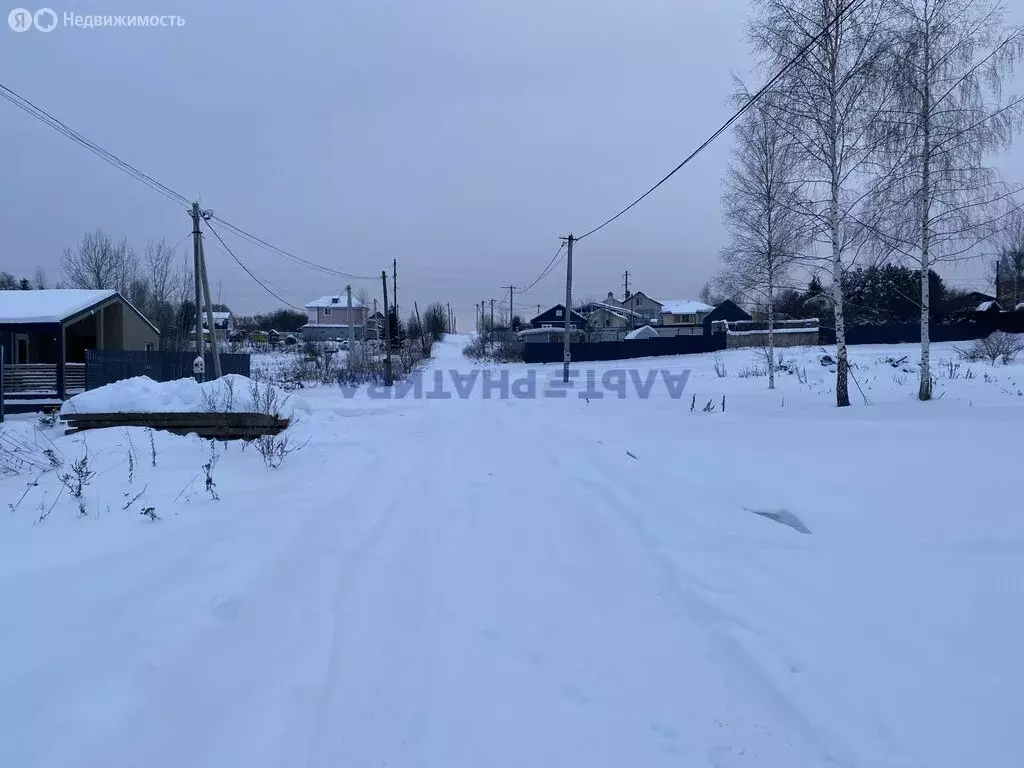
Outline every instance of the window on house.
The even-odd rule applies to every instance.
[[[557,309],[555,313],[555,316],[558,317],[562,317],[563,315],[563,310],[559,309]]]
[[[324,308],[323,312],[325,317],[327,316],[331,316],[333,311],[332,308]]]
[[[148,342],[146,343],[145,344],[145,351],[150,352],[154,350],[154,346],[152,342]]]

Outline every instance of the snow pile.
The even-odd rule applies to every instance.
[[[229,373],[220,379],[201,383],[189,378],[166,382],[158,382],[144,376],[127,379],[76,395],[64,403],[60,414],[134,412],[147,413],[189,413],[214,411],[237,412],[269,412],[289,419],[298,411],[309,414],[309,407],[304,401],[296,399],[268,384],[255,382],[244,376]]]

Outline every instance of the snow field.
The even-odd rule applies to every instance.
[[[64,437],[56,427],[46,433],[68,462],[87,452],[97,475],[87,490],[89,516],[81,520],[66,492],[43,523],[36,520],[61,490],[55,472],[0,479],[3,506],[26,497],[0,518],[0,719],[0,765],[37,766],[447,766],[626,765],[949,767],[1013,764],[1024,668],[1016,661],[1023,633],[1024,538],[1016,453],[1024,410],[1024,366],[970,363],[944,376],[941,360],[959,361],[950,345],[935,345],[937,401],[916,402],[915,346],[850,348],[856,376],[871,407],[852,385],[853,408],[838,410],[818,348],[783,351],[800,373],[781,373],[771,393],[764,377],[737,375],[758,363],[751,349],[721,353],[727,376],[718,377],[712,355],[582,364],[578,368],[692,371],[685,392],[674,400],[658,385],[649,398],[484,399],[480,388],[467,400],[345,398],[335,386],[302,391],[309,410],[289,432],[308,445],[271,472],[251,448],[217,446],[216,502],[203,489],[209,442],[154,433],[158,466],[152,468],[146,430],[105,430]],[[438,347],[434,368],[469,370],[456,337]],[[121,505],[141,488],[161,519],[152,521]],[[795,515],[811,533],[802,533],[760,513]],[[558,376],[560,365],[536,367],[538,383]],[[30,436],[29,420],[14,420],[3,429]],[[138,455],[130,485],[126,457],[133,444]],[[517,378],[526,366],[488,366]]]

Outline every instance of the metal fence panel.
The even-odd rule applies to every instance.
[[[187,352],[146,351],[134,350],[87,350],[86,355],[86,389],[92,389],[118,381],[139,376],[146,376],[154,380],[163,382],[192,377],[194,354]],[[220,354],[222,374],[238,374],[248,377],[251,371],[249,354]],[[205,358],[207,372],[212,375],[213,363],[212,354],[206,353]]]
[[[726,345],[725,334],[691,335],[619,341],[572,343],[571,348],[572,362],[604,361],[674,355],[681,355],[723,350]],[[525,363],[540,363],[561,362],[563,358],[563,344],[559,342],[526,342],[523,346],[523,358]]]

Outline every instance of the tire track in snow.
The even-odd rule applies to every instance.
[[[916,765],[866,703],[843,700],[837,696],[837,687],[815,677],[786,650],[782,642],[765,629],[755,626],[715,604],[713,598],[702,597],[700,593],[722,592],[681,567],[680,558],[667,557],[641,517],[625,499],[628,494],[634,501],[649,496],[663,479],[640,470],[631,462],[626,468],[605,449],[591,454],[599,465],[599,471],[585,476],[570,466],[567,471],[577,482],[588,485],[610,502],[605,508],[615,513],[663,575],[666,590],[727,655],[731,663],[744,669],[744,676],[756,681],[763,694],[778,707],[821,752],[824,758],[849,766],[861,765],[862,758],[871,764]],[[811,712],[794,697],[798,695],[784,673],[781,680],[764,666],[765,654],[773,659],[771,666],[794,673],[798,668],[800,682],[810,685],[815,701]],[[731,562],[730,577],[743,580],[750,571],[750,553],[731,553],[723,547],[717,554]],[[834,722],[861,723],[856,736],[840,735],[827,725]],[[656,495],[640,506],[659,511],[673,500]],[[884,755],[873,754],[861,755],[864,745],[883,743]],[[762,567],[757,572],[756,580],[777,579]],[[701,524],[690,514],[685,524]],[[763,648],[755,655],[751,650],[752,645]],[[572,431],[574,438],[580,442],[580,432]],[[709,527],[700,525],[703,533],[710,533]],[[809,605],[804,613],[815,615]]]

